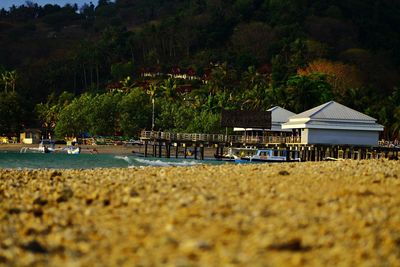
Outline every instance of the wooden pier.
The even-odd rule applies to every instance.
[[[220,156],[224,154],[224,149],[228,147],[243,147],[272,148],[280,150],[286,150],[288,155],[300,157],[302,161],[320,161],[329,159],[333,160],[348,159],[360,160],[365,159],[374,159],[385,158],[398,159],[400,148],[379,146],[375,147],[344,145],[312,145],[302,144],[300,137],[261,136],[226,135],[220,134],[176,133],[153,131],[142,131],[140,138],[144,144],[144,156],[175,158],[181,157],[185,158],[190,157],[197,159],[204,160],[205,156],[205,148],[211,149],[215,149],[215,155]]]

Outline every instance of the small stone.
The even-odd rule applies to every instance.
[[[288,171],[284,170],[281,171],[280,170],[278,174],[284,176],[286,176],[290,174]]]
[[[53,171],[50,175],[51,178],[57,177],[62,175],[62,173],[58,171]]]
[[[109,206],[111,203],[112,202],[108,199],[104,199],[103,202],[103,206]]]
[[[9,210],[8,208],[8,213],[12,215],[13,214],[20,214],[21,213],[21,209],[17,208],[10,208]]]
[[[47,253],[47,249],[41,245],[38,241],[34,240],[30,242],[23,246],[21,247],[24,249],[33,253],[42,254]]]
[[[43,215],[43,210],[40,208],[35,209],[33,211],[33,215],[36,217],[42,217]]]
[[[73,192],[71,188],[67,186],[65,187],[64,187],[60,193],[59,197],[55,200],[59,203],[61,202],[65,202],[67,201],[73,196]]]
[[[130,192],[130,196],[133,197],[139,197],[140,196],[138,192],[134,189],[131,189]]]
[[[306,251],[310,249],[309,247],[306,247],[302,245],[302,243],[301,239],[297,238],[295,238],[288,241],[280,243],[270,245],[268,248],[272,250],[283,251]]]
[[[33,204],[39,205],[42,206],[46,205],[48,202],[47,200],[40,197],[36,198],[33,202]]]

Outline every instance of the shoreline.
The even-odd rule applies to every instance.
[[[99,154],[105,154],[124,155],[128,155],[133,154],[133,151],[138,152],[145,151],[138,145],[131,145],[127,146],[121,145],[79,145],[84,153],[89,153],[94,150]],[[4,151],[19,152],[23,147],[36,148],[38,147],[38,144],[0,144],[0,151]],[[67,147],[67,145],[60,145],[56,144],[55,147],[61,149]]]
[[[98,154],[107,154],[127,156],[128,155],[134,155],[135,153],[144,154],[144,145],[140,145],[134,144],[136,145],[79,145],[83,151],[80,153],[89,154],[94,150]],[[18,152],[24,147],[37,148],[39,144],[33,144],[29,145],[25,144],[21,144],[0,144],[0,151],[5,151]],[[206,147],[204,152],[206,158],[214,158],[215,148],[210,148]],[[67,147],[66,145],[60,145],[56,144],[55,147],[61,149]],[[150,156],[151,153],[151,148],[149,145],[148,152]],[[188,157],[188,159],[192,159],[192,157]]]

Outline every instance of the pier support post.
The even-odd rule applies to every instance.
[[[175,154],[175,158],[178,158],[179,144],[180,143],[176,143]]]
[[[289,147],[286,147],[286,161],[289,162],[290,158],[290,152]]]
[[[162,156],[162,143],[160,140],[159,144],[159,148],[158,155],[160,159]]]
[[[311,159],[309,160],[313,161],[317,161],[317,154],[316,147],[312,147],[311,150],[312,148],[311,153]]]
[[[194,147],[194,158],[197,159],[197,144],[195,144]]]
[[[166,147],[166,157],[169,158],[170,158],[171,154],[170,152],[171,150],[171,144],[168,142],[165,143]]]
[[[147,157],[148,147],[148,141],[145,141],[145,146],[144,157]]]

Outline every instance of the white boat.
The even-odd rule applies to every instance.
[[[30,152],[43,153],[51,153],[56,151],[55,146],[55,144],[53,140],[43,139],[39,144],[39,146],[37,147],[25,147],[21,148],[20,153]]]
[[[76,154],[80,154],[81,150],[81,148],[79,147],[71,146],[63,148],[55,148],[55,143],[53,140],[45,139],[40,142],[38,147],[25,147],[21,148],[20,153],[32,152],[33,153],[52,153],[56,152],[59,153]]]
[[[68,154],[80,154],[81,151],[80,147],[76,147],[70,146],[72,147],[67,147],[67,149],[66,149]]]
[[[229,148],[227,153],[223,154],[222,156],[220,155],[214,155],[216,159],[220,160],[229,161],[236,161],[241,160],[241,159],[246,157],[248,158],[256,153],[257,149],[255,148],[246,147],[242,148]]]
[[[298,153],[297,151],[291,151],[275,149],[260,149],[256,151],[256,153],[252,156],[250,156],[248,160],[251,162],[300,162],[301,158],[298,157]],[[296,155],[292,158],[290,154],[292,152]]]

